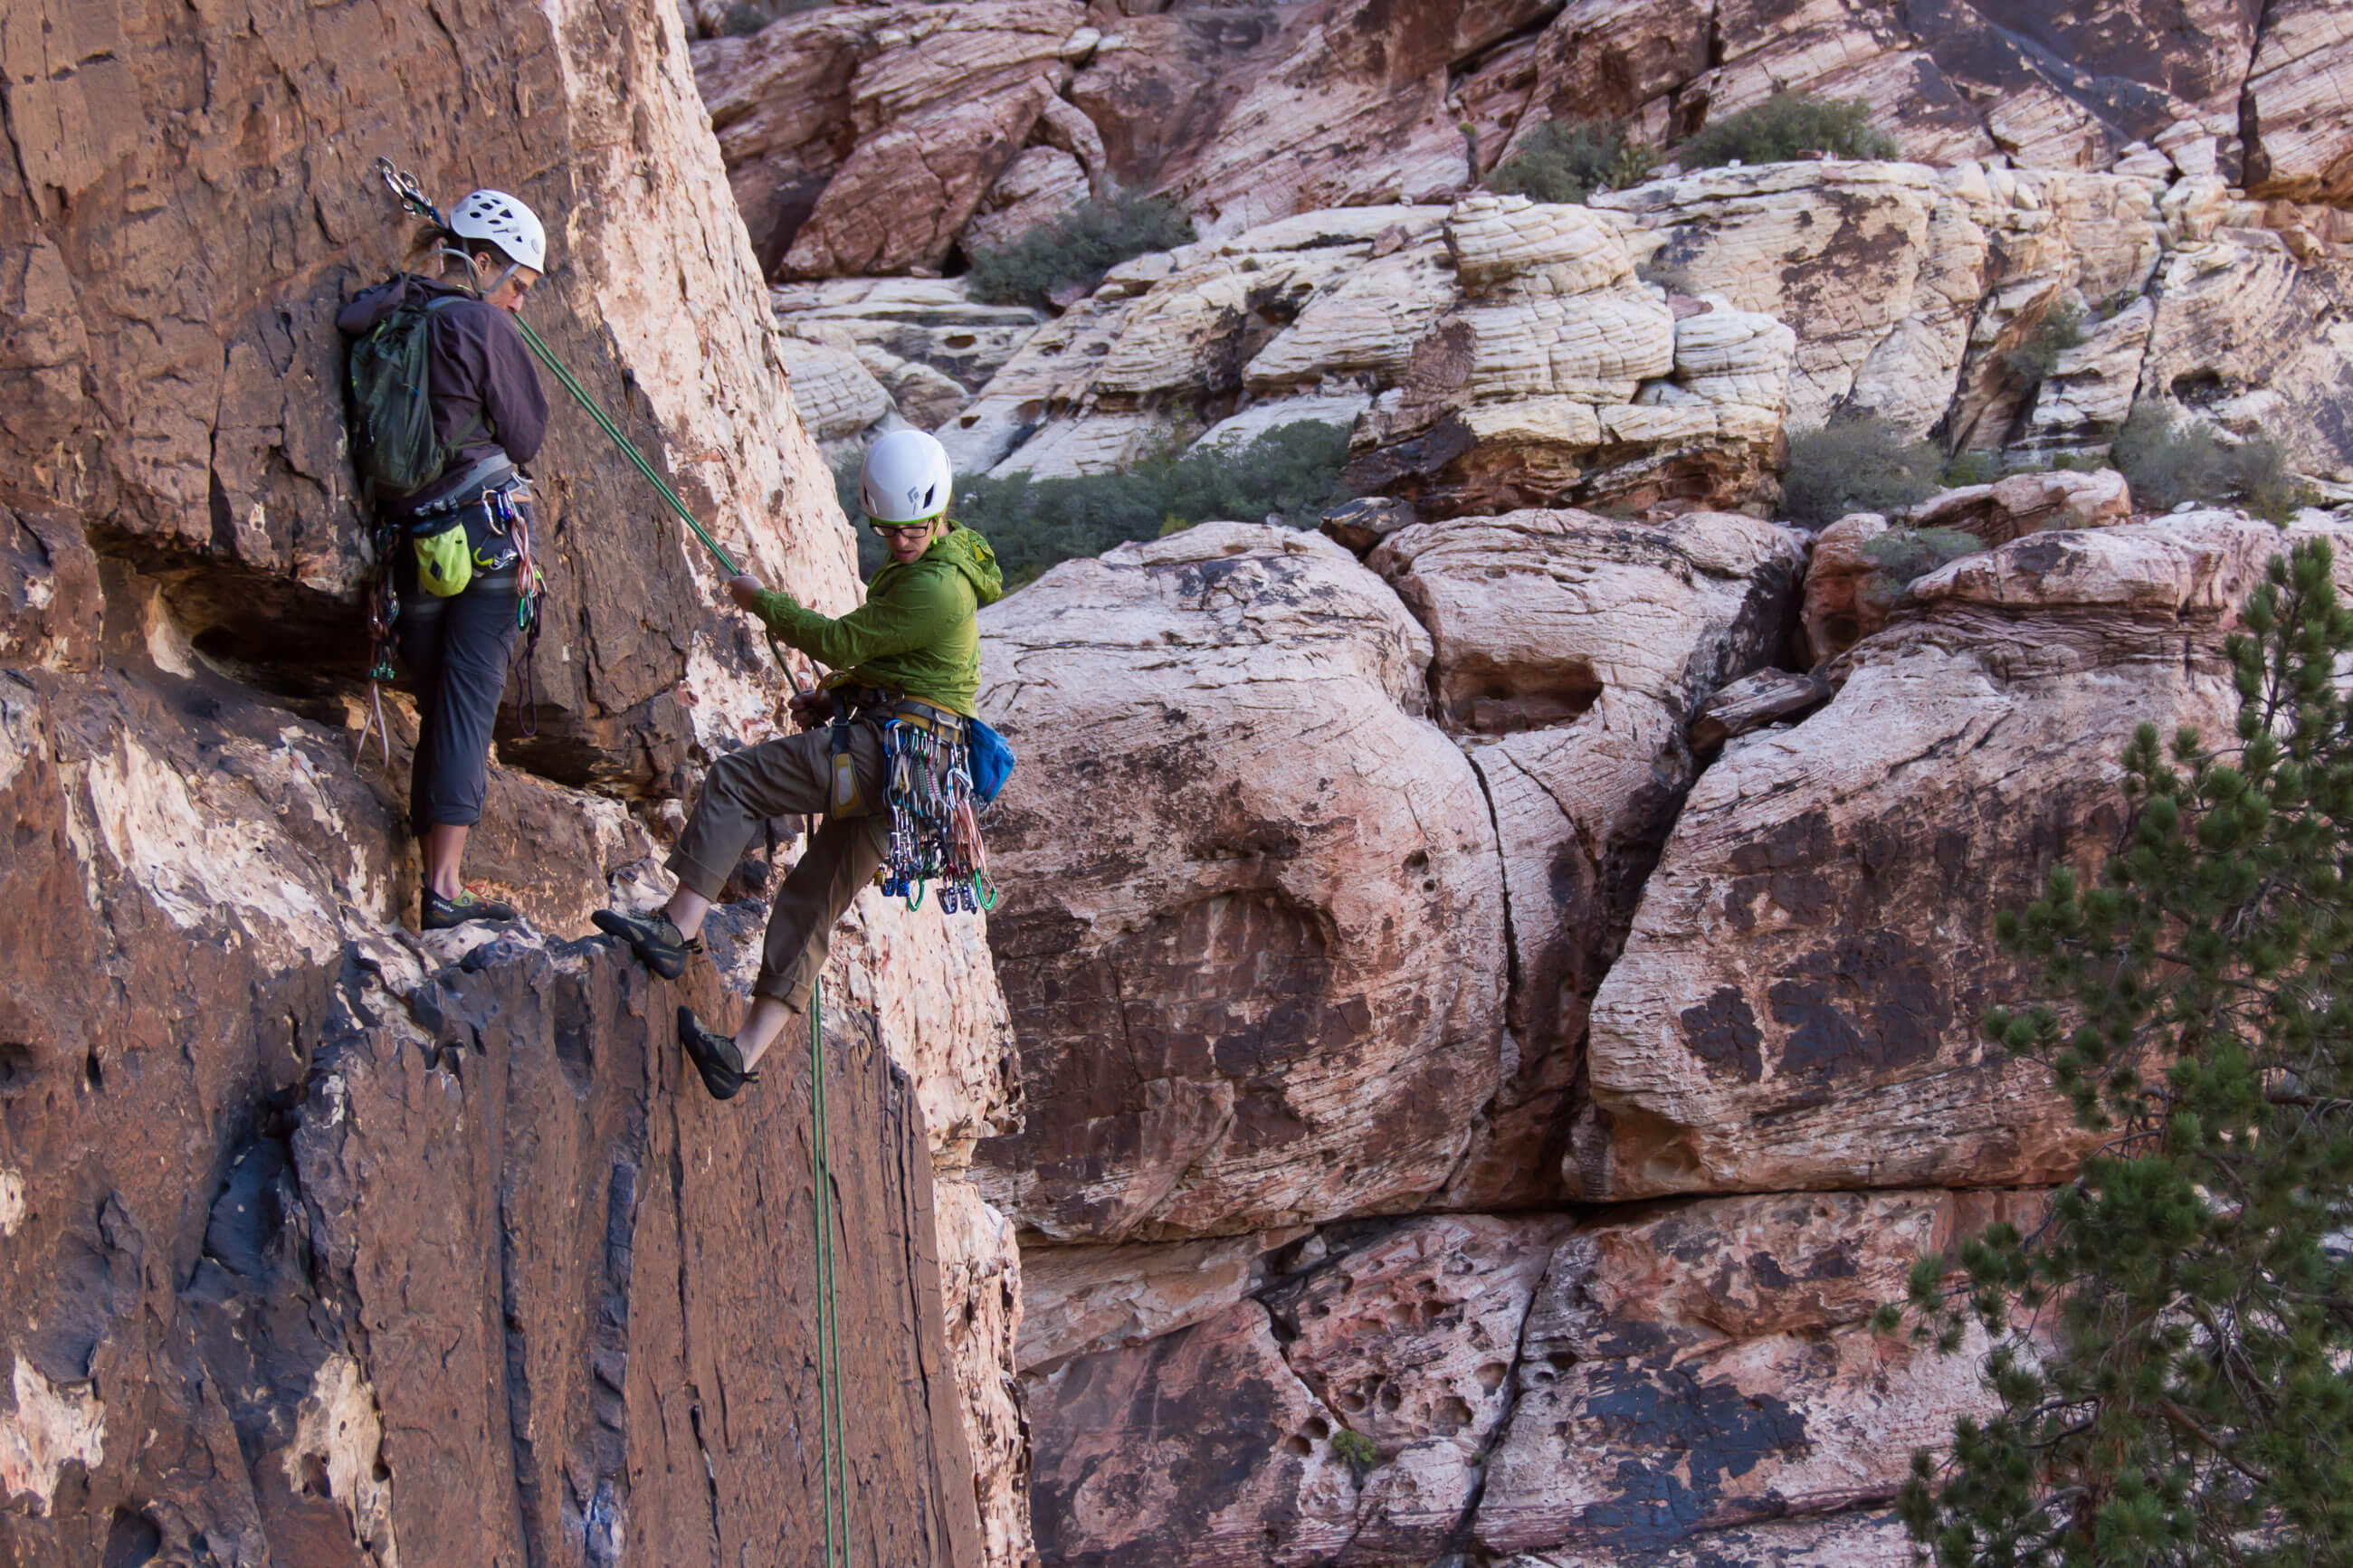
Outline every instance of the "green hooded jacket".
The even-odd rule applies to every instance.
[[[1002,578],[992,550],[979,533],[959,525],[934,542],[923,556],[906,565],[888,560],[871,578],[864,605],[837,619],[807,608],[781,591],[760,595],[756,612],[778,638],[858,683],[892,689],[965,716],[974,716],[978,687],[977,608],[1002,597]]]

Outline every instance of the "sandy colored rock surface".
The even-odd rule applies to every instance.
[[[1512,955],[1506,1080],[1482,1119],[1472,1161],[1457,1175],[1450,1201],[1474,1207],[1557,1197],[1553,1180],[1589,1001],[1621,940],[1647,872],[1693,772],[1683,735],[1695,703],[1714,686],[1772,657],[1795,589],[1801,552],[1788,531],[1736,514],[1692,513],[1654,528],[1571,512],[1524,512],[1419,526],[1392,536],[1368,559],[1430,631],[1434,650],[1430,687],[1441,724],[1463,736],[1493,813],[1502,852]]]
[[[1590,1196],[1915,1184],[2002,1184],[2049,1180],[2069,1168],[2084,1140],[2042,1068],[1990,1054],[1975,1035],[1983,1005],[2024,994],[2024,978],[1989,944],[1992,910],[2031,899],[2054,860],[2086,861],[2113,838],[2120,807],[2114,759],[2139,721],[2225,733],[2232,709],[2218,651],[2238,602],[2284,541],[2268,526],[2210,513],[2097,531],[2037,534],[1948,566],[1912,584],[1912,608],[1832,668],[1840,695],[1799,727],[1735,745],[1700,778],[1644,893],[1626,949],[1596,996],[1588,1054],[1596,1111],[1574,1141],[1570,1176]]]
[[[1026,1131],[980,1146],[978,1179],[992,1201],[1024,1225],[1069,1241],[1217,1235],[1408,1206],[1440,1188],[1463,1148],[1472,1113],[1494,1090],[1503,1003],[1503,898],[1486,803],[1460,750],[1419,716],[1430,640],[1380,581],[1327,539],[1261,525],[1218,523],[1061,566],[984,614],[984,707],[1025,757],[997,814],[992,851],[1008,894],[989,927],[1022,1046]]]
[[[1025,1311],[1017,1363],[1024,1373],[1041,1371],[1069,1357],[1137,1344],[1219,1314],[1266,1284],[1269,1255],[1308,1234],[1303,1228],[1240,1237],[1145,1246],[1073,1246],[1034,1247],[1025,1257],[1021,1285]]]
[[[41,324],[0,332],[1,447],[39,503],[12,490],[0,557],[0,793],[21,833],[0,854],[11,904],[50,910],[19,957],[30,977],[0,998],[0,1292],[13,1396],[0,1555],[11,1561],[604,1561],[656,1541],[680,1563],[805,1559],[819,1541],[807,1085],[786,1066],[726,1120],[682,1079],[672,1020],[681,999],[725,1027],[762,906],[714,917],[712,967],[659,987],[609,947],[516,932],[407,933],[415,867],[390,785],[351,761],[364,692],[357,593],[368,563],[342,425],[335,306],[396,262],[410,235],[365,160],[392,150],[444,201],[494,173],[547,220],[554,264],[529,318],[741,559],[818,605],[855,603],[850,542],[791,393],[672,6],[508,10],[470,18],[463,58],[429,17],[259,13],[234,33],[197,13],[63,7],[0,30],[12,142],[0,188],[0,273]],[[689,788],[708,748],[761,732],[778,678],[740,626],[712,613],[710,568],[592,426],[564,404],[534,467],[550,602],[537,663],[539,735],[504,735],[468,869],[545,926],[570,931],[651,847],[624,805]],[[985,1562],[982,1498],[1011,1542],[1021,1468],[999,1426],[976,1479],[964,1398],[943,1320],[925,1092],[954,1144],[1004,1104],[1001,1001],[944,929],[896,932],[891,973],[840,973],[828,1055],[845,1331],[851,1536],[893,1563]],[[959,964],[967,994],[952,1005],[898,977]],[[918,1089],[892,1056],[908,1058],[976,1074]],[[966,1359],[1008,1367],[1009,1332]]]
[[[1352,1469],[1330,1447],[1340,1422],[1287,1364],[1263,1305],[1245,1300],[1204,1321],[1152,1341],[1145,1348],[1072,1358],[1030,1384],[1033,1430],[1050,1423],[1054,1436],[1039,1447],[1046,1464],[1032,1472],[1037,1551],[1049,1565],[1114,1557],[1141,1568],[1298,1568],[1334,1558],[1351,1539],[1357,1489]]]

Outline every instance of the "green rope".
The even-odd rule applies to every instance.
[[[737,565],[612,419],[592,397],[525,320],[516,314],[515,321],[528,347],[631,462],[712,553],[722,569],[731,577],[742,574]]]
[[[831,1180],[822,1045],[822,979],[813,982],[810,1003],[810,1034],[815,1167],[813,1173],[818,1240],[818,1256],[820,1290],[818,1324],[819,1418],[826,1560],[828,1568],[838,1562],[846,1568],[849,1559],[848,1492],[849,1484],[848,1455],[842,1427],[836,1295],[828,1194]],[[840,1529],[838,1538],[834,1527],[837,1491],[834,1461],[838,1454],[840,1465],[839,1498]]]

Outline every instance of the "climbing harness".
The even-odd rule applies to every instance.
[[[846,1568],[849,1561],[848,1458],[842,1426],[836,1282],[831,1239],[830,1167],[822,1042],[823,990],[821,978],[812,984],[809,1006],[815,1206],[819,1296],[818,1332],[819,1411],[818,1423],[826,1565]],[[834,1528],[837,1501],[839,1511],[839,1532]]]

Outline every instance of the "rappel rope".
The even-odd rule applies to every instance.
[[[809,1016],[814,1137],[814,1187],[819,1289],[818,1334],[821,1495],[827,1568],[849,1565],[849,1458],[842,1428],[837,1295],[831,1241],[830,1167],[822,1046],[822,978],[812,983]],[[841,1520],[839,1535],[834,1528],[837,1498]]]
[[[839,1350],[837,1290],[832,1244],[831,1179],[822,1042],[822,979],[813,984],[809,1004],[815,1204],[819,1293],[818,1351],[819,1438],[826,1563],[849,1568],[849,1457],[844,1437]],[[527,347],[647,480],[730,577],[742,574],[736,563],[533,328],[518,314],[514,319]],[[446,229],[447,222],[413,177],[379,156],[375,168],[406,209]],[[799,678],[773,633],[768,644],[798,694],[803,690]],[[379,723],[382,710],[373,677],[371,700]],[[392,676],[380,660],[381,679]]]

